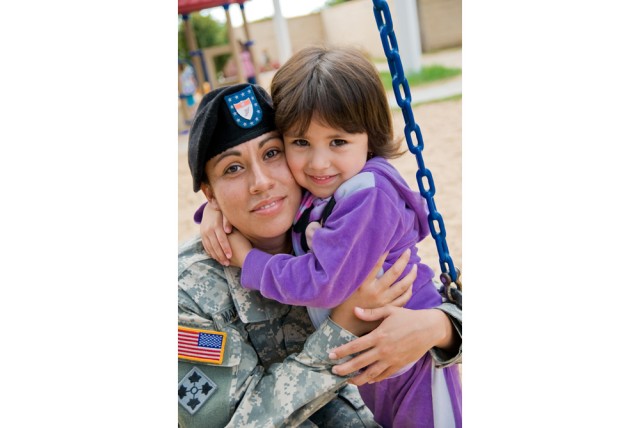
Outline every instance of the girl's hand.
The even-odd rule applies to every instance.
[[[387,252],[380,258],[375,266],[356,291],[337,307],[332,310],[331,315],[332,320],[343,328],[358,336],[369,332],[378,326],[381,321],[375,321],[365,322],[354,314],[354,307],[369,308],[377,308],[389,304],[393,306],[401,307],[405,305],[412,295],[412,286],[417,274],[417,265],[413,266],[411,270],[406,276],[396,283],[397,278],[401,275],[408,263],[410,256],[410,251],[406,250],[398,260],[380,278],[376,278],[388,254]]]
[[[352,378],[349,382],[358,385],[380,381],[394,374],[407,365],[419,359],[433,347],[445,348],[451,345],[454,340],[453,326],[445,313],[437,309],[412,310],[388,305],[382,308],[368,309],[356,308],[355,312],[358,317],[365,321],[383,320],[379,327],[368,334],[352,341],[333,350],[328,356],[332,359],[339,359],[355,353],[363,352],[345,363],[333,367],[333,374],[344,375],[366,368],[363,372]]]
[[[224,266],[229,266],[232,252],[227,236],[233,229],[231,225],[228,221],[222,214],[216,201],[211,199],[204,208],[202,220],[200,226],[200,231],[203,245],[207,253],[214,259]]]
[[[253,248],[251,243],[246,237],[236,230],[235,230],[227,236],[232,250],[232,257],[230,257],[230,264],[233,266],[240,267],[241,268],[248,253]]]
[[[313,251],[313,237],[316,231],[322,227],[319,222],[310,222],[307,226],[305,233],[307,244],[310,250]]]

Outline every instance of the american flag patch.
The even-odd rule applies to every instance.
[[[178,358],[194,361],[208,363],[221,364],[224,354],[224,350],[226,339],[226,333],[214,331],[189,328],[178,326]]]

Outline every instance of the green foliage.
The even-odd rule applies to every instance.
[[[449,68],[439,65],[434,65],[432,66],[424,67],[417,73],[406,73],[407,80],[410,86],[424,84],[456,76],[462,73],[460,68]],[[381,71],[380,76],[386,90],[392,90],[392,79],[391,74],[387,71]]]
[[[189,20],[197,41],[198,48],[204,48],[213,46],[224,45],[228,43],[228,39],[226,25],[215,20],[208,16],[195,12],[190,14]],[[179,25],[178,34],[178,53],[179,59],[191,61],[188,52],[188,47],[184,31],[184,23],[181,21]],[[216,66],[221,68],[222,64],[217,64],[219,60],[222,62],[224,58],[216,58]]]

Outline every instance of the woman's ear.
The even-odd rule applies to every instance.
[[[213,191],[210,185],[209,184],[201,183],[201,189],[207,200],[207,201],[211,202],[216,199],[215,198]]]

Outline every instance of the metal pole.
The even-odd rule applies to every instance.
[[[225,4],[223,7],[225,12],[226,18],[226,24],[228,33],[228,37],[232,52],[233,61],[235,62],[237,70],[238,81],[241,82],[246,81],[245,71],[242,66],[239,56],[238,44],[235,37],[235,33],[233,28],[229,11],[229,4]]]
[[[198,45],[189,20],[189,14],[183,14],[182,17],[187,45],[194,67],[196,75],[198,82],[198,86],[201,92],[204,93],[204,82],[206,81],[204,71],[203,69],[204,65],[202,62],[202,57],[199,55],[193,55],[193,52],[198,52]]]
[[[421,69],[421,59],[422,53],[419,24],[417,9],[416,0],[395,0],[395,13],[397,17],[396,25],[393,26],[397,36],[401,54],[403,59],[403,68],[410,73],[418,73]]]
[[[282,14],[279,0],[273,0],[274,10],[274,17],[273,21],[275,26],[276,37],[278,46],[279,61],[281,65],[287,61],[292,54],[292,50],[290,40],[287,23]]]
[[[244,7],[244,3],[239,3],[240,8],[242,16],[244,30],[246,42],[252,41],[250,34],[249,27],[246,18]],[[260,73],[260,72],[254,51],[253,46],[248,46],[249,54],[250,52],[252,62],[254,67],[256,80]]]

